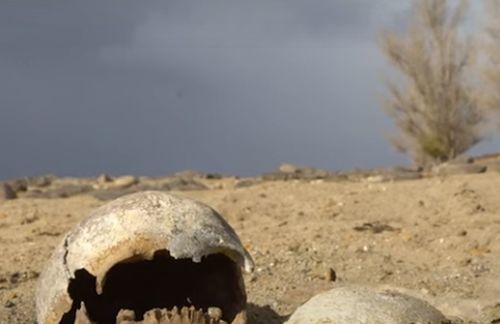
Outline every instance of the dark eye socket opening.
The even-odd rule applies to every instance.
[[[175,306],[179,309],[185,306],[189,307],[193,306],[206,312],[209,307],[219,307],[222,311],[222,320],[231,323],[238,313],[242,311],[246,304],[246,297],[242,283],[240,268],[229,258],[222,254],[215,254],[204,257],[200,263],[196,263],[189,259],[176,259],[170,256],[167,250],[156,251],[153,260],[139,260],[135,262],[122,262],[115,265],[107,272],[102,294],[98,295],[96,291],[96,278],[84,269],[80,269],[75,272],[75,277],[69,284],[68,291],[73,301],[71,310],[65,314],[59,324],[74,323],[77,311],[83,301],[90,321],[94,323],[115,323],[118,313],[124,309],[135,311],[136,320],[142,320],[145,312],[157,308],[170,310]]]

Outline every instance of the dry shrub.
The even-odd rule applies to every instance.
[[[484,85],[481,89],[482,99],[484,99],[484,104],[489,111],[497,114],[500,113],[500,0],[485,0],[485,9],[487,20],[485,28],[486,32],[486,39],[484,48],[486,56],[486,61],[482,70],[483,81]]]
[[[389,96],[386,101],[387,112],[395,121],[400,132],[392,141],[397,149],[410,155],[415,163],[423,166],[452,159],[460,155],[482,139],[479,128],[483,115],[467,79],[467,74],[472,65],[472,46],[469,39],[459,35],[459,27],[467,11],[467,1],[462,1],[455,8],[451,8],[446,0],[414,0],[413,5],[412,19],[407,30],[404,34],[387,31],[381,35],[381,48],[391,64],[399,71],[404,81],[402,86],[393,81],[388,81]]]

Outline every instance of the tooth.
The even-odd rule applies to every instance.
[[[136,318],[135,312],[133,310],[123,309],[121,310],[120,310],[116,318],[116,322],[118,323],[123,322],[127,323],[126,322],[130,321],[134,322]]]
[[[91,324],[93,323],[89,320],[85,305],[83,302],[81,302],[80,307],[81,308],[76,311],[75,322],[77,324]]]
[[[220,308],[216,307],[209,307],[207,311],[208,314],[210,318],[216,320],[220,320],[222,317],[222,311]]]

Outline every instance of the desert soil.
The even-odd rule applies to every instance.
[[[256,271],[245,275],[250,316],[254,323],[281,323],[299,306],[315,294],[345,283],[375,286],[389,286],[427,300],[447,315],[479,323],[492,323],[500,320],[500,173],[470,174],[392,182],[303,180],[273,181],[246,181],[244,186],[237,186],[243,181],[232,177],[199,180],[208,188],[188,191],[170,191],[174,194],[199,200],[218,210],[234,228],[256,262]],[[87,192],[64,198],[37,198],[20,194],[19,198],[0,202],[0,323],[35,323],[34,295],[37,278],[52,250],[66,232],[90,211],[106,202]]]

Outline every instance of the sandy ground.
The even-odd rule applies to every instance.
[[[318,180],[262,181],[240,188],[234,187],[238,180],[233,178],[203,180],[212,189],[204,190],[173,192],[205,202],[220,212],[234,228],[256,262],[256,272],[244,275],[249,299],[250,318],[257,323],[280,323],[300,305],[317,293],[344,283],[395,287],[425,299],[447,314],[480,323],[500,322],[500,172],[392,182],[343,181],[333,182]],[[0,202],[0,323],[35,323],[34,289],[37,278],[52,250],[64,233],[82,219],[88,212],[104,203],[87,193],[67,198],[21,198]],[[336,274],[335,282],[327,280],[331,268]]]

